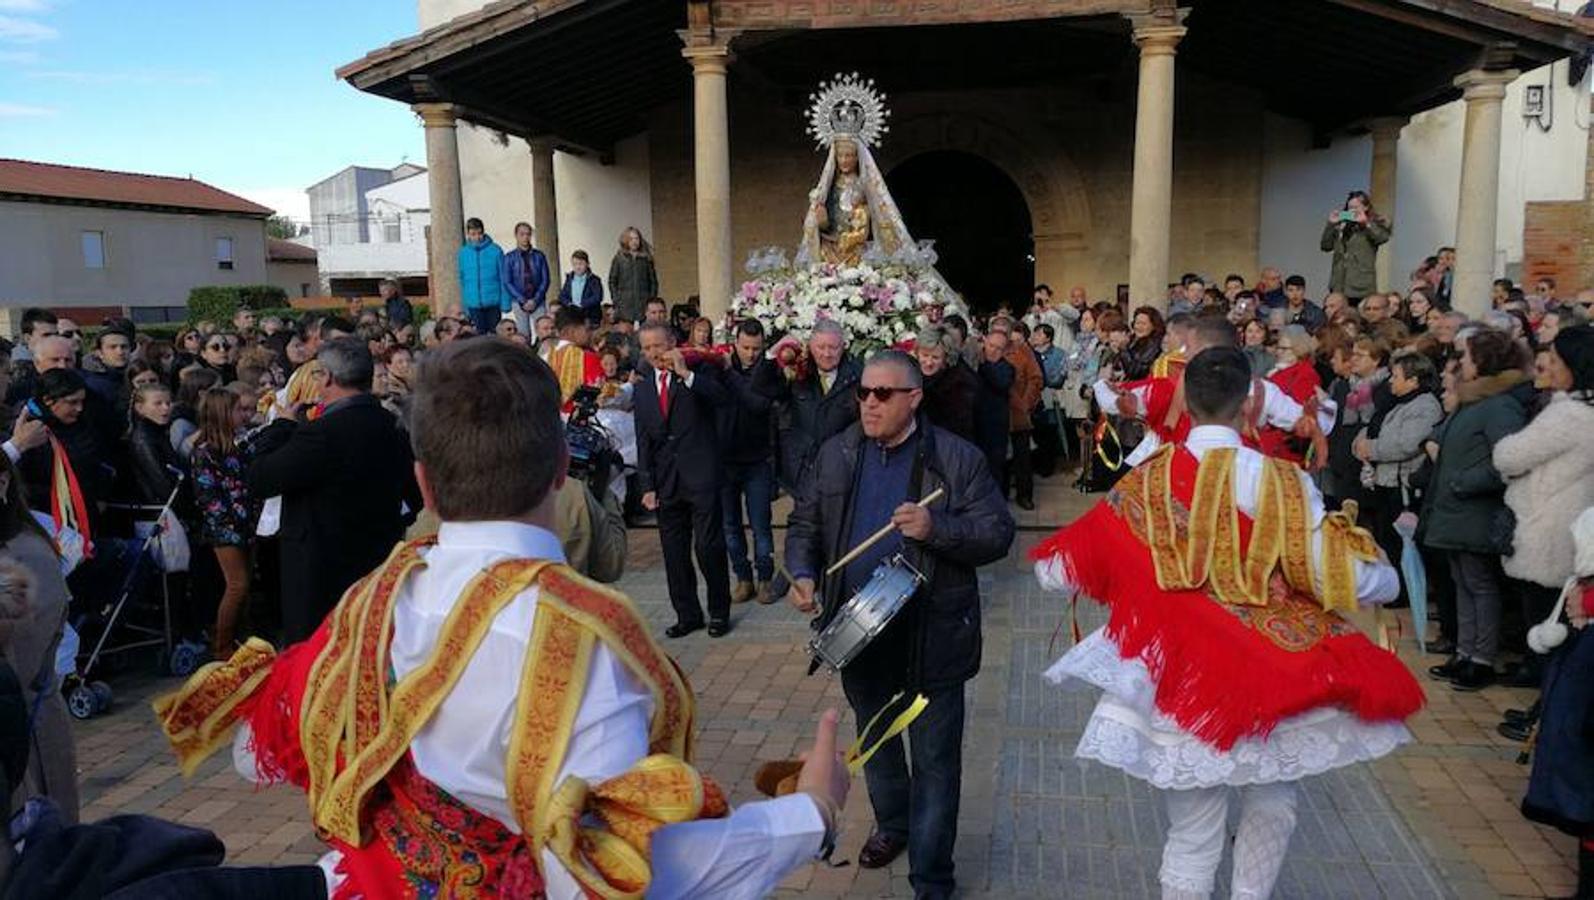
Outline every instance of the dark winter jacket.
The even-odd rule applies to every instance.
[[[1016,525],[980,451],[934,426],[920,416],[917,456],[908,494],[916,499],[944,487],[946,496],[930,505],[933,529],[925,542],[905,540],[903,555],[927,580],[887,629],[849,667],[910,688],[933,690],[962,683],[978,673],[981,653],[980,601],[976,568],[1003,559],[1012,543]],[[820,573],[846,552],[861,454],[872,448],[856,423],[823,444],[814,461],[813,477],[806,482],[792,513],[785,548],[787,563],[796,576]],[[834,615],[848,598],[839,595],[841,578],[825,579],[819,589],[827,618]]]
[[[770,458],[773,448],[773,398],[779,391],[780,374],[772,361],[760,357],[751,368],[744,368],[732,352],[729,366],[723,371],[721,380],[730,395],[729,401],[717,409],[723,463],[734,465],[743,465],[762,462]]]
[[[614,301],[616,318],[637,322],[642,316],[647,299],[658,295],[659,286],[654,260],[651,254],[631,254],[624,251],[617,251],[611,263],[608,279],[609,290]]]
[[[171,468],[183,469],[184,465],[172,445],[168,426],[161,426],[141,417],[135,417],[129,435],[131,496],[135,503],[154,505],[164,504],[171,495],[177,483],[177,476]]]
[[[546,295],[551,285],[550,269],[545,254],[534,247],[522,252],[517,246],[504,252],[505,286],[514,304],[531,304],[529,312],[543,307],[546,302]]]
[[[1522,429],[1526,423],[1526,409],[1534,391],[1526,374],[1516,369],[1461,384],[1458,408],[1433,432],[1440,449],[1425,499],[1422,528],[1424,542],[1437,549],[1466,551],[1483,554],[1501,552],[1490,540],[1491,523],[1505,510],[1505,482],[1493,462],[1493,448],[1501,439]]]
[[[830,392],[822,394],[818,371],[811,371],[802,379],[781,385],[778,398],[784,405],[784,420],[780,431],[781,453],[780,476],[790,493],[797,494],[819,448],[827,440],[858,420],[858,404],[855,388],[862,376],[862,363],[847,355],[839,364]]]
[[[931,423],[972,443],[976,442],[974,411],[980,388],[979,379],[969,367],[959,362],[952,362],[935,374],[925,378],[921,411],[927,415]]]

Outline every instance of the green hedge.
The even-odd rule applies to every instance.
[[[260,310],[287,306],[287,295],[283,289],[273,285],[258,284],[231,286],[203,286],[192,289],[186,303],[191,321],[209,320],[220,324],[228,322],[240,307]]]

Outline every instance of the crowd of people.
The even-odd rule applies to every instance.
[[[191,572],[175,579],[180,635],[234,661],[261,635],[280,647],[327,640],[327,613],[372,598],[369,578],[406,536],[467,568],[504,555],[496,540],[566,559],[579,573],[613,582],[623,569],[628,527],[656,523],[674,619],[663,636],[728,635],[736,603],[788,601],[824,624],[883,567],[907,565],[933,599],[892,625],[841,678],[860,725],[917,691],[929,708],[864,768],[877,823],[858,860],[879,868],[906,851],[920,896],[950,894],[964,723],[963,684],[980,669],[979,567],[1006,556],[1016,527],[1009,505],[1034,510],[1036,481],[1071,472],[1082,491],[1106,491],[1162,448],[1224,418],[1226,365],[1236,359],[1250,380],[1238,429],[1247,446],[1308,473],[1326,511],[1352,511],[1391,562],[1420,557],[1435,628],[1431,676],[1463,691],[1547,684],[1545,656],[1528,649],[1527,629],[1547,618],[1576,574],[1572,521],[1594,503],[1594,291],[1562,299],[1548,278],[1528,292],[1500,279],[1488,312],[1475,320],[1451,308],[1454,251],[1441,248],[1400,291],[1378,292],[1372,264],[1392,225],[1357,191],[1324,227],[1333,272],[1318,301],[1304,278],[1266,267],[1255,280],[1184,275],[1162,303],[1093,302],[1081,287],[1060,298],[1042,284],[1025,303],[997,303],[988,316],[940,315],[902,346],[861,353],[838,323],[822,320],[800,341],[761,322],[704,318],[695,297],[673,305],[661,298],[650,246],[635,227],[622,232],[605,282],[578,249],[561,281],[523,222],[505,250],[472,218],[457,260],[464,315],[423,317],[388,279],[377,302],[285,320],[241,308],[229,322],[196,322],[168,342],[110,318],[93,333],[44,309],[25,310],[4,378],[1,550],[28,571],[40,609],[11,646],[55,645],[63,623],[103,601],[133,561],[138,522],[157,516],[188,543]],[[66,720],[56,691],[41,722],[30,786],[76,815]],[[1523,739],[1539,720],[1562,766],[1588,749],[1553,727],[1589,696],[1561,687],[1501,725]],[[1539,817],[1585,833],[1592,818],[1566,812],[1566,779],[1549,788],[1537,776]],[[567,441],[508,417],[552,389]],[[546,512],[546,534],[484,527],[485,519],[516,521],[521,501]],[[810,785],[822,822],[797,829],[814,840],[833,831],[835,788]],[[1194,422],[1181,373],[1204,357],[1202,409],[1209,422]],[[827,577],[827,566],[888,521],[896,532]],[[548,458],[510,477],[502,443]],[[793,498],[785,545],[776,546],[773,508],[782,493]],[[51,667],[33,649],[7,656],[24,678]],[[425,776],[447,783],[451,769],[417,752]],[[405,627],[417,634],[453,627],[428,613]],[[472,391],[465,370],[517,387]],[[469,584],[429,580],[444,605]],[[1566,607],[1575,624],[1587,615],[1578,594]]]

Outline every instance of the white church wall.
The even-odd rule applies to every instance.
[[[614,163],[606,166],[594,157],[559,153],[554,155],[554,170],[558,211],[560,252],[564,258],[555,264],[562,271],[568,271],[570,254],[577,249],[586,249],[594,270],[606,280],[610,261],[618,245],[618,234],[628,226],[638,227],[649,241],[654,240],[649,145],[647,135],[640,135],[617,142]]]

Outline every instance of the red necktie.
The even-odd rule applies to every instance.
[[[658,391],[661,416],[667,419],[669,408],[668,387],[669,389],[669,374],[666,372],[661,372],[659,376],[659,382]]]

